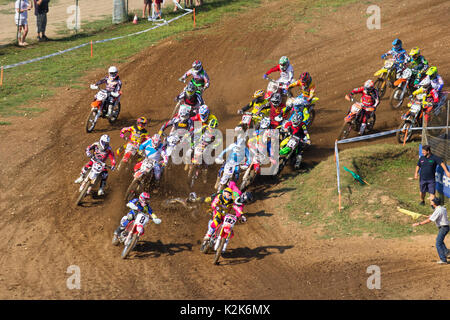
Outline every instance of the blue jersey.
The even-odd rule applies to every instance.
[[[151,215],[152,215],[153,211],[151,207],[148,204],[144,206],[141,205],[138,198],[136,198],[128,202],[134,204],[138,209],[139,212],[143,212],[148,214]],[[132,209],[128,212],[134,215],[137,213]]]

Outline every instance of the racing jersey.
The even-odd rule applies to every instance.
[[[110,159],[112,167],[113,165],[114,167],[116,163],[114,155],[111,147],[109,145],[105,150],[101,151],[99,142],[96,142],[86,148],[86,155],[89,157],[93,157],[99,161],[105,163],[108,157]]]
[[[110,92],[119,92],[122,86],[122,83],[119,77],[118,75],[115,79],[113,79],[111,80],[109,76],[107,76],[97,82],[96,84],[97,86],[101,84],[106,83],[106,85],[105,89]]]
[[[138,145],[140,144],[149,138],[149,134],[147,130],[145,128],[141,129],[138,129],[137,125],[132,125],[134,126],[122,128],[120,134],[121,138],[128,134],[128,138],[132,144],[133,143],[134,145]]]

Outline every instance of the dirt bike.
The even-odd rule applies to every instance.
[[[396,71],[402,69],[395,63],[393,59],[387,59],[384,64],[384,67],[373,74],[378,77],[374,83],[374,87],[378,90],[380,101],[385,94],[387,86],[392,88],[396,79],[396,74],[402,71]]]
[[[240,127],[245,131],[249,129],[255,128],[262,118],[262,116],[249,111],[242,113],[242,115],[241,122],[236,126],[239,127]]]
[[[279,168],[277,174],[278,175],[280,174],[288,162],[290,161],[296,170],[300,168],[304,146],[304,144],[300,137],[294,135],[290,135],[284,138],[280,144],[280,153]]]
[[[363,134],[367,131],[372,131],[376,120],[375,109],[374,107],[364,107],[362,103],[358,102],[354,102],[355,101],[352,97],[350,99],[353,103],[344,119],[344,124],[342,129],[338,137],[338,140],[346,139],[349,135],[351,131],[359,132],[361,127],[364,112],[372,112],[368,120],[367,118],[367,124]]]
[[[75,204],[78,205],[82,202],[82,200],[86,195],[90,193],[92,188],[101,180],[101,174],[105,168],[111,168],[111,167],[100,161],[94,158],[91,158],[92,164],[90,170],[86,173],[84,178],[79,188],[79,196],[78,196]]]
[[[397,141],[400,143],[405,143],[411,140],[413,133],[411,129],[417,127],[421,127],[422,123],[423,113],[423,100],[425,93],[423,93],[416,96],[408,105],[410,108],[406,113],[402,115],[401,119],[403,120],[402,124],[398,128],[402,130],[396,133]]]
[[[125,195],[125,199],[126,203],[139,196],[145,190],[147,186],[149,186],[153,179],[154,175],[153,169],[155,164],[155,161],[148,158],[145,158],[142,163],[139,169],[134,172],[132,181],[128,187]]]
[[[234,171],[236,166],[239,166],[240,171],[248,170],[248,166],[245,164],[236,164],[232,161],[224,163],[223,165],[223,160],[217,159],[216,158],[216,163],[218,164],[222,164],[222,166],[219,171],[214,188],[219,192],[225,188],[231,180],[235,181],[237,183],[239,179],[239,174],[235,176]]]
[[[274,93],[280,93],[282,97],[286,97],[288,94],[287,87],[288,86],[268,77],[265,79],[269,81],[264,98],[265,99],[269,100]]]
[[[191,189],[192,188],[194,187],[195,182],[198,178],[200,171],[204,170],[203,173],[203,183],[205,184],[207,181],[207,165],[203,163],[202,158],[203,153],[205,149],[208,144],[202,142],[198,142],[194,149],[194,155],[192,159],[192,164],[191,162],[188,166],[188,183]]]
[[[390,99],[390,105],[392,109],[396,109],[400,107],[403,103],[405,96],[411,95],[414,90],[414,88],[411,83],[411,78],[413,74],[412,70],[409,68],[405,68],[402,73],[400,77],[393,83],[395,88],[392,93]]]
[[[121,257],[123,259],[127,258],[127,257],[134,248],[138,241],[140,236],[144,235],[144,227],[150,219],[156,224],[160,224],[161,220],[157,218],[152,220],[151,216],[142,212],[138,212],[134,220],[130,221],[127,225],[124,231],[118,236],[114,235],[112,240],[112,244],[116,246],[120,243],[124,243],[124,249],[122,250]],[[136,206],[133,210],[139,210]]]
[[[315,118],[316,113],[314,108],[317,101],[319,101],[319,98],[317,97],[313,97],[313,98],[306,108],[309,115],[309,117],[306,123],[308,129],[309,128],[310,128]],[[287,99],[286,105],[294,105],[294,101],[296,98],[291,97]],[[295,110],[295,106],[293,108],[292,115],[298,110]],[[304,94],[300,94],[297,98],[304,96],[302,95]]]
[[[123,153],[122,159],[119,162],[117,168],[117,172],[119,172],[123,169],[128,167],[130,163],[132,163],[134,159],[138,158],[137,159],[138,161],[142,160],[141,157],[142,157],[139,153],[139,148],[140,144],[135,144],[131,143],[129,139],[125,138],[127,142],[126,144],[117,149],[116,153],[118,157],[119,156]],[[126,157],[126,156],[130,152],[130,156]]]
[[[89,133],[93,131],[97,122],[100,117],[104,118],[108,118],[108,121],[112,124],[116,121],[120,113],[121,107],[120,99],[122,92],[117,93],[108,91],[104,89],[100,89],[95,96],[95,100],[91,104],[91,110],[88,116],[86,123],[86,132]],[[93,85],[89,86],[93,90],[97,90],[99,86]]]
[[[214,250],[215,252],[213,263],[217,265],[222,254],[225,243],[228,242],[233,234],[233,229],[238,219],[235,215],[231,214],[225,214],[224,208],[219,208],[225,216],[222,223],[218,226],[215,231],[208,240],[203,240],[200,250],[203,253],[207,254],[210,250]]]
[[[259,153],[256,153],[253,157],[251,163],[245,171],[242,180],[240,187],[240,190],[243,191],[251,184],[252,184],[255,179],[260,173],[261,170],[260,167],[261,162],[263,155]]]

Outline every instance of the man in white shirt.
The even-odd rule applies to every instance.
[[[28,11],[32,9],[33,8],[32,3],[27,0],[17,0],[15,3],[15,22],[18,27],[19,25],[19,29],[18,42],[19,46],[25,46],[29,44],[25,42],[25,41],[28,31],[28,24],[27,19],[28,15]]]
[[[446,207],[440,205],[440,199],[434,198],[429,201],[431,201],[431,205],[434,209],[433,213],[429,218],[422,222],[413,224],[413,227],[433,222],[435,223],[439,230],[438,234],[436,238],[436,247],[440,260],[436,263],[441,264],[447,264],[447,257],[450,257],[450,253],[446,246],[444,242],[445,237],[449,231],[449,224]]]

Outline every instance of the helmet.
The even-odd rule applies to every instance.
[[[303,119],[303,114],[302,112],[298,112],[294,114],[291,121],[293,126],[296,127],[297,127],[302,123]]]
[[[240,196],[235,199],[234,203],[239,206],[243,205],[243,204],[252,202],[254,199],[254,198],[251,192],[243,192]]]
[[[101,136],[99,142],[100,147],[102,150],[103,152],[107,148],[109,147],[110,139],[109,135],[105,134]]]
[[[364,84],[364,90],[367,91],[372,91],[374,88],[374,82],[371,80],[367,80]]]
[[[223,191],[223,195],[226,200],[232,200],[233,194],[233,190],[229,187],[225,188]],[[227,193],[229,193],[229,196],[224,195]]]
[[[303,86],[309,86],[312,80],[312,79],[309,73],[307,72],[303,72],[300,77],[300,80]]]
[[[191,81],[187,86],[185,92],[186,90],[186,93],[188,97],[188,98],[192,97],[195,93],[197,89],[193,83]]]
[[[264,97],[264,90],[260,89],[258,90],[256,90],[253,95],[253,98],[259,100]]]
[[[420,48],[418,47],[413,47],[415,48],[411,49],[410,54],[409,52],[410,57],[414,60],[418,58],[420,54]]]
[[[200,71],[202,68],[202,64],[200,60],[195,60],[192,65],[192,68],[196,71]]]
[[[299,107],[306,107],[308,104],[308,102],[306,98],[302,96],[298,96],[300,97],[296,97],[294,101],[294,106],[298,108]]]
[[[190,107],[187,105],[184,104],[180,106],[179,113],[179,117],[183,120],[187,120],[189,118],[190,112]]]
[[[430,76],[431,79],[432,77],[432,79],[436,77],[437,73],[437,67],[433,66],[431,67],[427,70],[426,75]]]
[[[115,79],[116,78],[118,74],[118,70],[117,67],[113,66],[110,66],[108,70],[109,76],[113,79]]]
[[[201,106],[200,105],[199,112],[200,118],[202,122],[206,122],[210,114],[210,111],[207,105],[205,104]]]
[[[270,100],[272,104],[276,107],[277,107],[281,104],[282,100],[282,98],[280,94],[280,93],[277,92],[273,94]]]
[[[139,201],[143,207],[144,206],[147,205],[150,199],[150,194],[146,192],[142,192],[139,197]]]
[[[161,136],[158,134],[154,134],[151,138],[151,144],[153,148],[155,148],[160,144],[161,140]]]
[[[147,119],[145,117],[141,117],[137,119],[136,124],[138,129],[142,130],[147,124]]]
[[[210,120],[208,124],[208,127],[212,129],[213,129],[217,128],[218,124],[218,123],[217,119],[214,119],[214,118]]]
[[[289,66],[289,60],[286,56],[282,56],[279,60],[279,64],[282,71],[286,71]]]
[[[426,88],[426,89],[430,87],[431,85],[431,79],[429,77],[425,77],[419,84],[419,86]]]
[[[263,129],[269,129],[270,127],[271,121],[270,123],[270,119],[269,117],[265,117],[261,119],[260,124],[260,128]]]
[[[400,49],[402,46],[402,41],[400,39],[396,38],[392,43],[392,46],[397,49]]]

